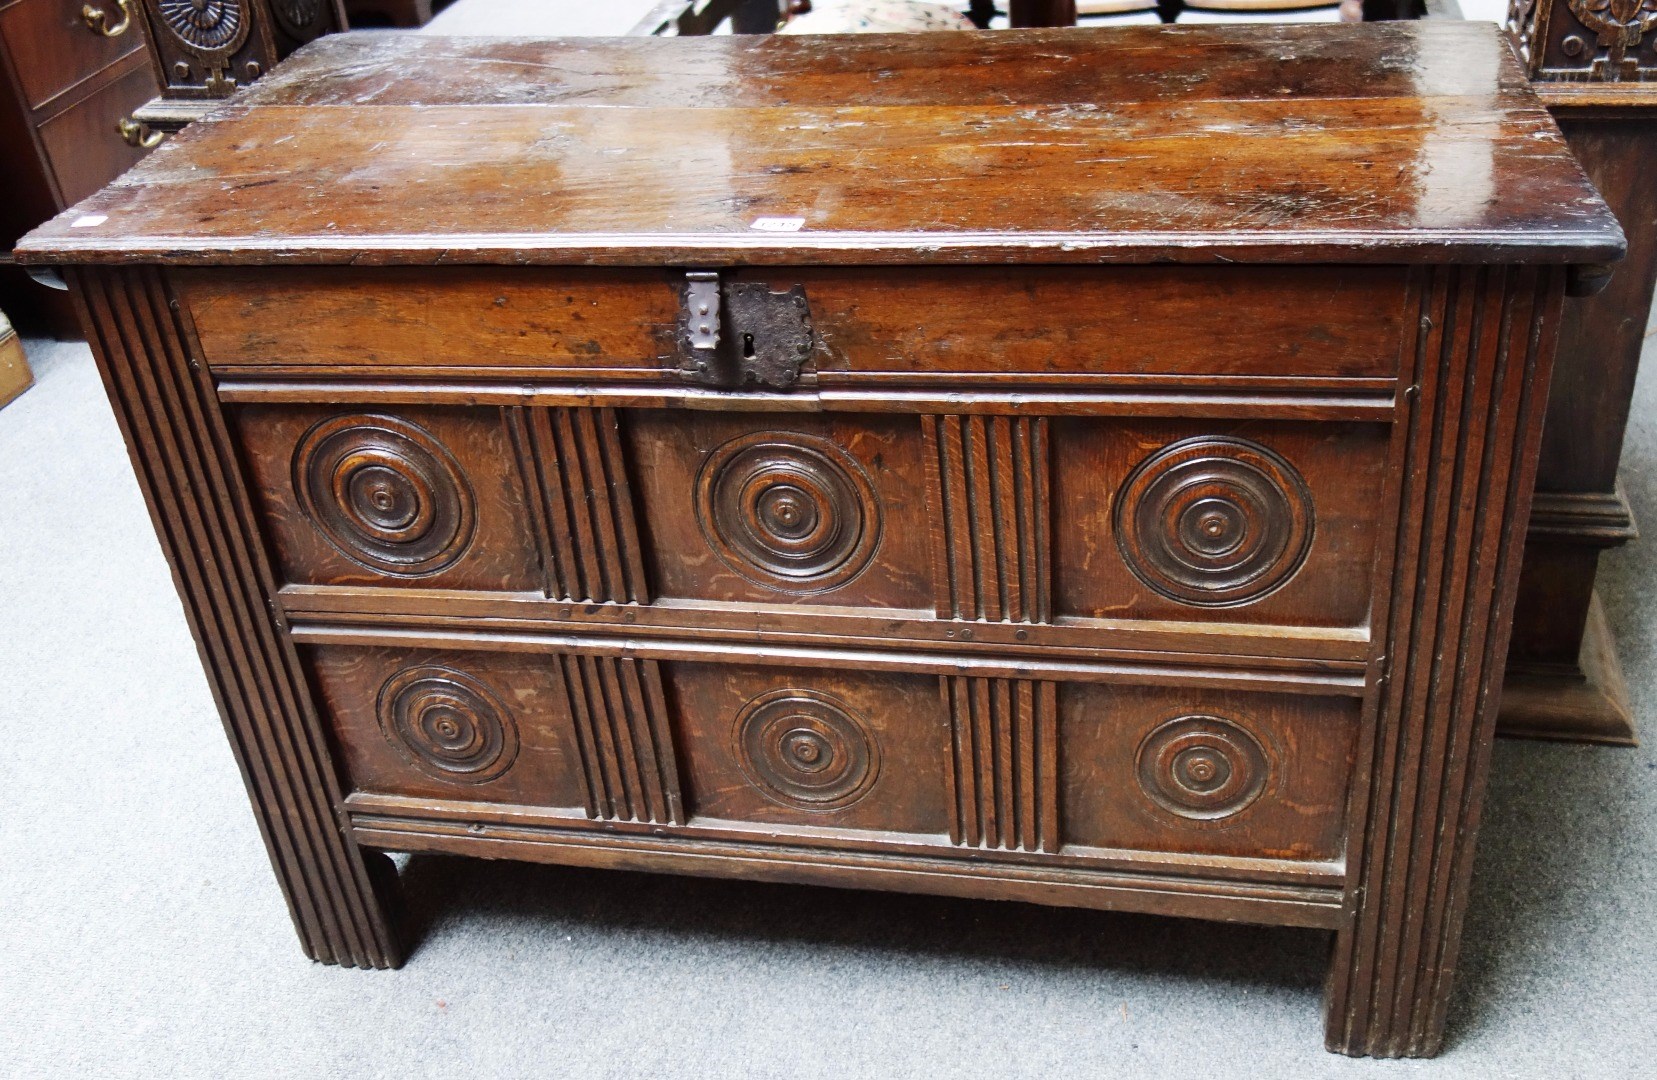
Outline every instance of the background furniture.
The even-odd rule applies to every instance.
[[[33,384],[33,376],[20,340],[3,311],[0,311],[0,408],[4,406],[20,395]]]
[[[74,338],[81,332],[66,299],[31,282],[11,262],[9,253],[17,237],[66,207],[95,192],[142,157],[155,136],[131,117],[155,92],[156,85],[145,53],[143,20],[135,10],[136,0],[0,0],[0,146],[7,150],[0,183],[0,301],[22,331]]]
[[[67,265],[307,952],[318,959],[373,967],[399,963],[389,849],[950,893],[1334,929],[1327,1043],[1343,1053],[1432,1054],[1442,1042],[1560,308],[1566,290],[1604,282],[1566,269],[1618,258],[1623,241],[1491,24],[1396,23],[1364,28],[1209,28],[791,40],[468,41],[399,34],[333,36],[262,82],[230,113],[86,206],[104,224],[41,229],[19,257]],[[836,122],[880,87],[898,104]],[[1110,109],[1079,108],[1074,84],[1096,87]],[[1257,124],[1217,126],[1243,100]],[[269,178],[260,188],[222,184],[225,172]],[[1132,200],[1098,201],[1107,174]]]
[[[381,26],[404,28],[417,28],[429,22],[433,16],[434,0],[343,0],[348,23],[351,28],[370,28]]]
[[[127,0],[140,6],[149,27],[150,54],[162,92],[137,111],[138,119],[157,132],[176,131],[242,87],[254,82],[297,48],[323,34],[348,27],[342,0],[214,0],[209,4],[178,2],[174,0]]]
[[[1502,710],[1503,731],[1541,737],[1626,743],[1635,739],[1633,719],[1617,654],[1593,591],[1599,554],[1638,535],[1628,503],[1617,485],[1617,472],[1637,368],[1657,276],[1657,8],[1651,2],[1611,5],[1580,0],[1515,0],[1508,26],[1534,86],[1560,125],[1574,154],[1624,226],[1630,250],[1603,293],[1568,308],[1562,330]]]

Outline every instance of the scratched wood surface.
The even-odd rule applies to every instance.
[[[1484,23],[1401,23],[1364,26],[1129,28],[939,35],[508,41],[370,33],[327,36],[206,121],[195,124],[118,183],[47,226],[19,249],[24,260],[308,262],[714,264],[797,262],[1396,261],[1602,261],[1620,253],[1621,232],[1580,171],[1495,27]],[[753,227],[764,218],[799,219],[788,238]]]

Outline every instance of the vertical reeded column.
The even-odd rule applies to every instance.
[[[86,270],[74,275],[74,286],[95,355],[183,605],[270,856],[307,956],[318,961],[361,967],[396,967],[403,958],[387,909],[395,874],[385,856],[358,848],[343,816],[341,785],[300,662],[276,608],[274,575],[255,525],[254,513],[210,380],[195,356],[188,321],[156,270]]]
[[[525,506],[534,529],[545,576],[545,595],[559,600],[623,603],[651,602],[617,415],[614,409],[509,407],[504,411],[526,490]]]
[[[946,773],[952,798],[951,841],[968,846],[1054,853],[1060,848],[1057,707],[1057,687],[1053,682],[949,676],[940,679],[941,691],[951,718],[951,769]]]
[[[1050,621],[1051,589],[1049,442],[1047,419],[994,416],[922,416],[926,463],[931,490],[937,611],[940,618],[1036,623]]]
[[[1347,899],[1349,923],[1337,936],[1326,1000],[1327,1040],[1333,1051],[1380,1056],[1430,1056],[1439,1050],[1456,960],[1496,717],[1497,697],[1535,476],[1535,464],[1563,289],[1563,273],[1537,269],[1465,268],[1427,272],[1420,281],[1419,337],[1402,381],[1402,422],[1391,469],[1396,510],[1392,595],[1378,599],[1373,621],[1377,642],[1367,717],[1360,739],[1351,813]]]

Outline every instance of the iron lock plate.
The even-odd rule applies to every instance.
[[[774,292],[765,282],[721,281],[717,272],[691,271],[686,275],[679,322],[680,373],[686,383],[736,390],[751,385],[785,391],[796,386],[802,367],[810,360],[815,346],[814,328],[805,289],[799,283],[782,292]]]

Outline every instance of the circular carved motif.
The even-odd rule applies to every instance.
[[[1146,794],[1162,808],[1182,817],[1199,820],[1216,820],[1234,815],[1252,804],[1264,789],[1269,773],[1267,754],[1258,739],[1235,722],[1212,716],[1187,716],[1167,721],[1152,731],[1142,743],[1137,756],[1138,781]]]
[[[748,580],[770,588],[801,593],[824,591],[847,583],[865,568],[879,541],[882,515],[872,485],[855,460],[832,442],[802,434],[758,433],[728,441],[709,456],[699,473],[696,492],[697,517],[705,538],[721,560]]]
[[[1191,605],[1226,606],[1253,602],[1286,582],[1302,565],[1312,541],[1314,515],[1310,493],[1298,472],[1276,453],[1251,441],[1224,437],[1196,437],[1171,444],[1143,461],[1129,476],[1117,499],[1115,519],[1116,540],[1127,565],[1145,584],[1165,596]]]
[[[474,498],[457,463],[437,439],[417,426],[388,416],[342,416],[318,423],[300,441],[294,457],[294,485],[302,510],[333,545],[346,556],[373,569],[405,577],[437,573],[455,561],[470,543],[475,523]]]
[[[816,812],[838,809],[861,799],[873,785],[879,770],[879,750],[866,721],[841,702],[826,694],[800,689],[781,689],[761,696],[748,703],[738,716],[734,731],[736,757],[747,776],[766,794],[787,805]]]
[[[378,717],[384,735],[411,766],[439,779],[481,784],[502,775],[513,763],[519,746],[516,724],[509,710],[491,690],[469,675],[439,665],[407,668],[389,679],[378,696]]]
[[[248,26],[243,0],[160,0],[159,9],[163,21],[182,43],[194,49],[217,54],[227,54],[240,47],[246,37]]]

